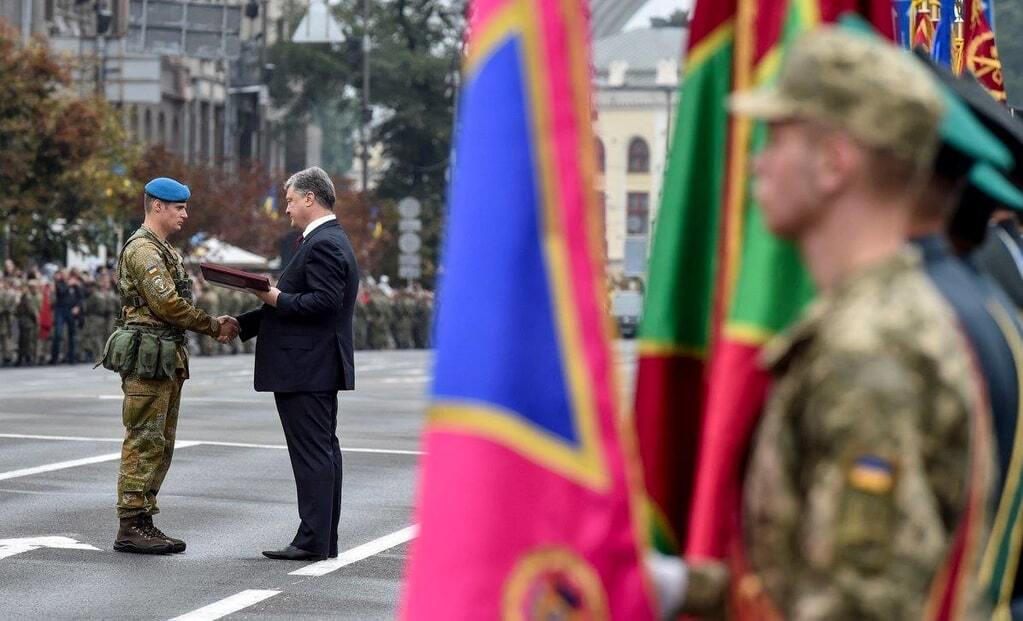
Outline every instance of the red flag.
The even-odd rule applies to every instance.
[[[963,26],[964,52],[964,69],[972,73],[997,101],[1006,102],[1006,96],[1001,65],[995,41],[995,36],[990,24],[990,13],[985,8],[983,0],[964,0],[963,11],[965,22]]]

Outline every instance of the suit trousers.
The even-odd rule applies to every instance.
[[[342,478],[342,457],[336,432],[338,411],[337,391],[327,392],[297,392],[293,393],[275,392],[274,396],[285,435],[296,484],[300,525],[291,545],[309,552],[325,556],[337,554],[338,526],[339,522]]]

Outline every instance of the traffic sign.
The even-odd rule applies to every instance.
[[[399,248],[403,254],[410,255],[418,253],[422,246],[420,237],[417,233],[411,232],[406,232],[401,235],[398,242]]]
[[[421,203],[413,197],[407,197],[400,200],[398,204],[398,210],[402,218],[409,219],[419,218],[421,211]]]

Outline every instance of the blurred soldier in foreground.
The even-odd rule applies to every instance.
[[[986,511],[993,487],[990,422],[970,353],[951,312],[921,268],[920,254],[904,244],[920,188],[933,164],[943,104],[936,85],[908,54],[870,38],[824,27],[799,39],[786,59],[775,89],[737,94],[729,104],[735,113],[768,121],[770,140],[755,162],[755,193],[769,230],[796,243],[821,293],[796,325],[765,347],[764,363],[776,376],[753,447],[744,483],[742,521],[745,545],[729,582],[723,565],[709,560],[678,566],[673,590],[659,561],[652,563],[663,603],[679,594],[683,611],[700,615],[722,610],[730,582],[738,604],[756,618],[917,619],[947,596],[964,619],[989,617],[977,576],[977,562],[989,528]]]
[[[215,318],[194,306],[191,285],[180,254],[166,240],[169,235],[180,230],[187,216],[188,187],[171,179],[158,177],[145,186],[145,219],[142,227],[128,239],[121,251],[117,271],[122,300],[121,327],[110,336],[102,365],[121,374],[124,397],[122,417],[126,429],[117,488],[117,512],[120,523],[114,546],[117,551],[139,553],[184,552],[186,543],[168,536],[153,525],[152,516],[158,513],[157,496],[170,465],[173,452],[182,384],[188,377],[188,360],[183,334],[188,330],[225,339],[237,336],[237,332],[224,317]]]

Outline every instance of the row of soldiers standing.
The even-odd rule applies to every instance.
[[[354,347],[360,350],[424,349],[431,346],[430,329],[433,312],[433,293],[418,286],[397,290],[377,284],[369,278],[361,282],[353,319]],[[254,307],[252,296],[243,292],[208,285],[198,276],[193,276],[197,306],[213,316],[225,315],[236,316]],[[203,356],[223,354],[252,353],[255,340],[241,343],[236,339],[224,345],[209,337],[195,336],[198,340],[198,353]]]
[[[66,269],[53,279],[62,281],[73,326],[58,333],[53,329],[55,314],[62,312],[58,307],[55,283],[36,277],[0,278],[0,366],[31,366],[45,364],[94,362],[100,358],[106,339],[114,331],[114,324],[120,312],[120,299],[111,275],[102,270],[94,276]],[[396,291],[365,278],[361,284],[354,317],[354,345],[359,350],[423,349],[431,346],[430,334],[434,303],[433,293],[416,286]],[[237,316],[253,306],[252,296],[242,292],[207,285],[200,277],[194,277],[197,306],[214,316],[225,315]],[[195,336],[191,348],[203,356],[254,352],[254,339],[243,343],[236,339],[225,345],[211,338]]]
[[[73,363],[96,361],[102,353],[102,349],[120,310],[120,302],[108,275],[101,273],[94,278],[74,271],[60,273],[59,279],[66,282],[68,293],[71,298],[69,310],[73,326],[59,332],[53,330],[54,320],[55,290],[54,285],[39,278],[0,278],[0,366],[30,366],[42,364]]]

